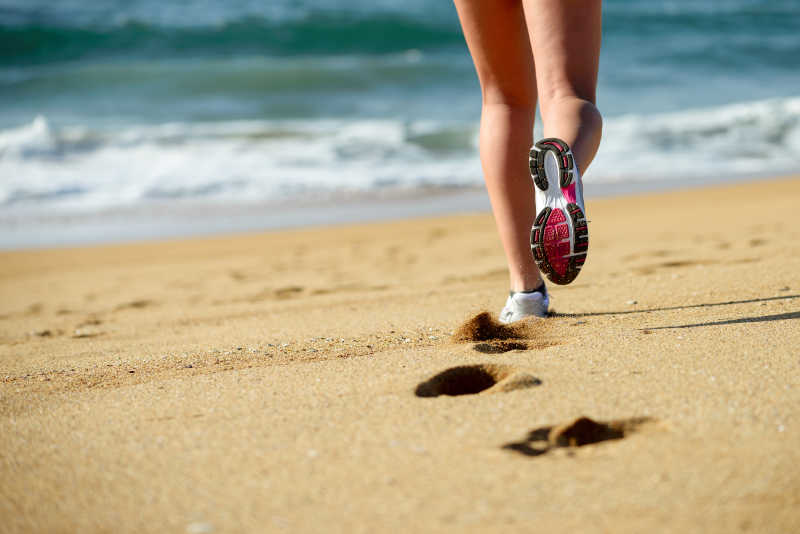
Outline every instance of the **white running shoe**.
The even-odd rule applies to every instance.
[[[512,292],[508,298],[504,307],[499,316],[499,322],[506,324],[511,323],[531,316],[542,318],[547,317],[549,305],[549,296],[545,287],[542,291],[537,291],[530,293]]]
[[[537,215],[531,233],[531,245],[533,256],[540,270],[548,279],[557,284],[568,284],[576,278],[586,259],[588,247],[588,230],[581,178],[569,146],[562,139],[548,138],[538,142],[531,148],[529,162],[531,174],[535,185],[535,195]]]

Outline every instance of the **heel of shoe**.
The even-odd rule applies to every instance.
[[[547,190],[547,180],[544,167],[545,157],[546,151],[552,151],[556,157],[558,163],[559,175],[559,181],[562,188],[568,187],[572,182],[574,178],[574,159],[568,144],[562,140],[557,138],[546,138],[537,142],[531,150],[529,158],[529,165],[532,177],[537,186],[542,190]]]

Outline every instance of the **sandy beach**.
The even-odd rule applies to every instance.
[[[587,201],[591,246],[586,267],[572,286],[551,287],[553,316],[502,329],[492,322],[505,299],[509,282],[491,214],[484,213],[135,244],[0,253],[0,532],[551,532],[798,532],[800,528],[800,233],[796,220],[800,177]]]

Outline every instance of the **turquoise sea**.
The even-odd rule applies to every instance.
[[[229,0],[221,3],[202,0],[0,0],[0,247],[66,242],[70,223],[96,220],[103,213],[126,214],[119,227],[172,209],[192,214],[201,206],[206,230],[227,228],[222,220],[232,213],[283,206],[322,205],[345,198],[366,198],[457,190],[482,184],[476,146],[480,100],[477,84],[452,3],[420,0]],[[604,3],[604,33],[598,100],[606,120],[603,144],[585,182],[598,191],[604,183],[623,191],[630,184],[738,179],[800,172],[800,3],[796,0],[685,0],[663,1],[609,0]],[[106,233],[97,222],[82,226],[76,241],[113,240],[125,233]],[[254,215],[249,226],[264,224]]]

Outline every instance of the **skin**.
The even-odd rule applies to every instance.
[[[530,230],[535,217],[534,190],[528,167],[528,152],[532,144],[533,123],[538,99],[546,137],[558,137],[570,145],[580,173],[585,173],[599,146],[602,128],[602,118],[595,104],[598,64],[601,39],[601,0],[454,0],[464,34],[475,65],[482,92],[482,108],[480,128],[480,149],[482,168],[494,215],[509,267],[511,289],[515,291],[533,290],[543,282],[530,250]]]

